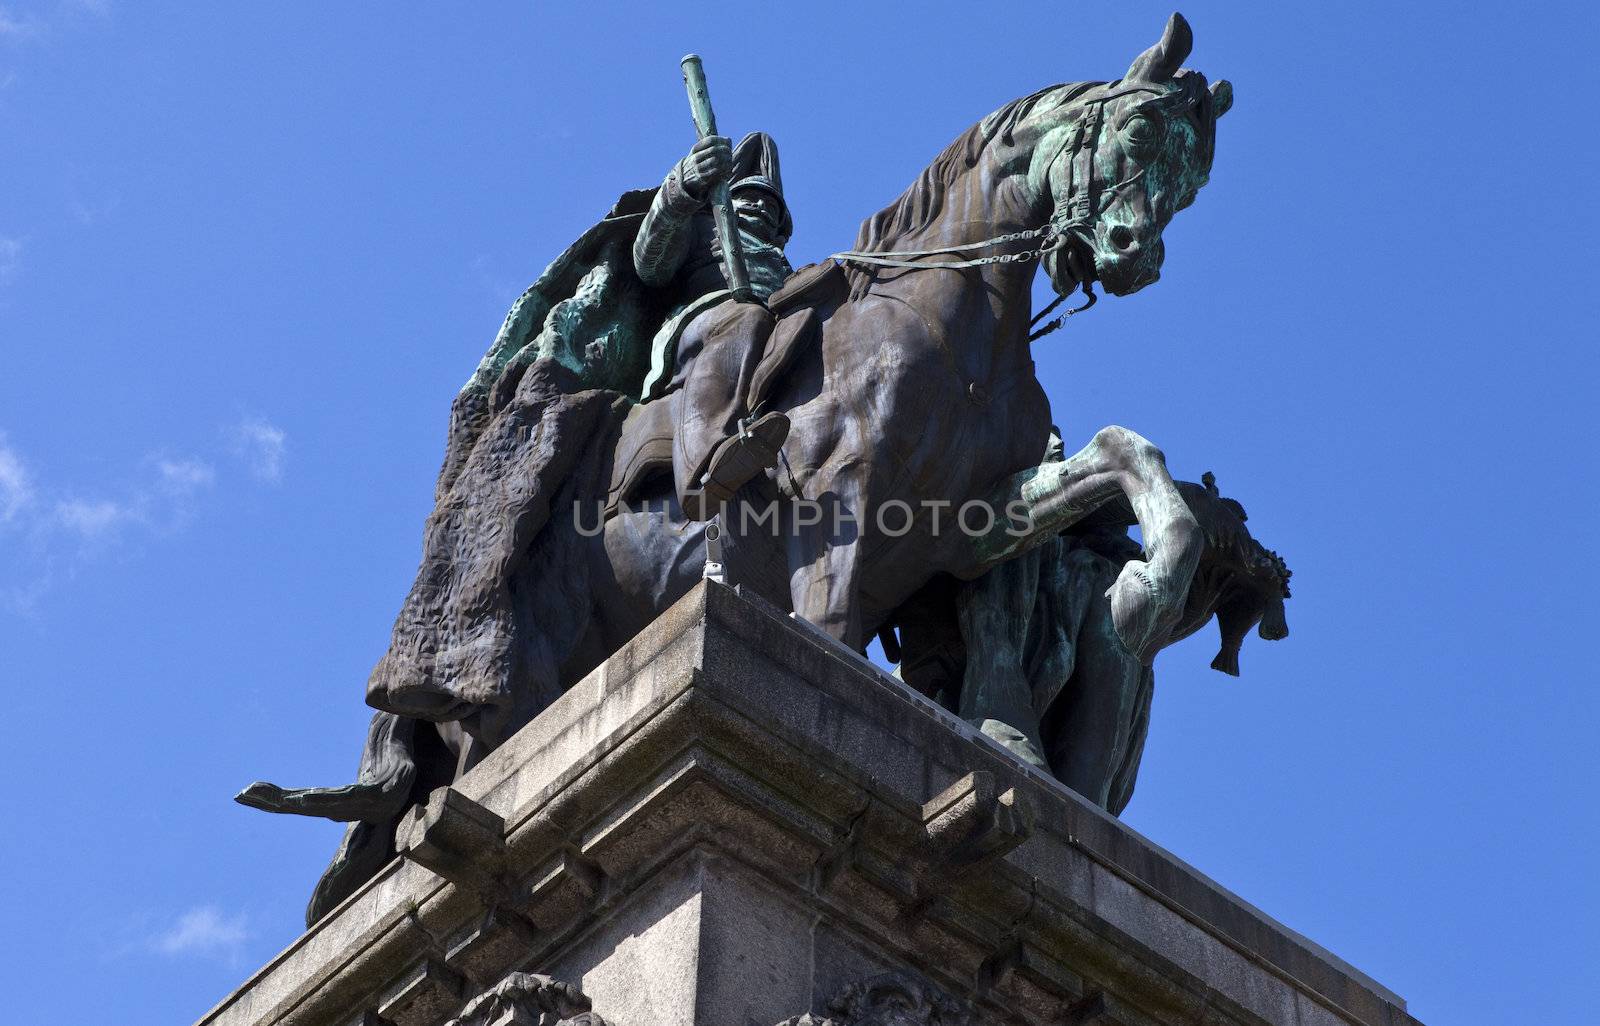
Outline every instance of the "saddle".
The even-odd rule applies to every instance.
[[[800,351],[819,344],[824,316],[847,296],[847,280],[842,266],[830,260],[797,269],[765,303],[775,322],[753,376],[749,395],[745,397],[745,409],[757,409]],[[676,418],[670,396],[663,386],[647,390],[643,400],[632,408],[623,420],[615,453],[605,515],[611,518],[621,505],[642,495],[642,486],[661,474],[672,475],[672,449]],[[662,327],[652,344],[652,380],[670,379],[670,368],[674,365],[678,340],[693,317],[718,305],[729,296],[722,292],[696,301]]]

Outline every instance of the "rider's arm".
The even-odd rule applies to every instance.
[[[702,140],[669,173],[657,194],[636,236],[633,251],[636,272],[645,283],[652,286],[661,286],[670,282],[684,262],[693,234],[691,220],[705,206],[715,182],[725,179],[731,167],[731,147],[726,137],[712,136]]]

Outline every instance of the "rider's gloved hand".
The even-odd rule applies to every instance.
[[[709,136],[697,142],[678,165],[678,174],[684,190],[692,197],[702,202],[708,200],[714,186],[729,179],[732,167],[732,143],[726,136]]]

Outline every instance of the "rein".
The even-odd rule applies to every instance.
[[[1017,263],[1039,258],[1061,245],[1067,229],[1053,221],[1038,228],[1005,234],[978,242],[948,247],[924,250],[890,251],[879,253],[849,251],[833,254],[829,259],[885,267],[959,269],[1007,263]],[[984,249],[1019,241],[1027,241],[1033,239],[1044,239],[1039,247],[1010,254],[1001,254],[955,261],[919,262],[915,258],[959,253]]]
[[[1083,103],[1087,108],[1075,131],[1067,156],[1073,173],[1069,189],[1072,197],[1065,213],[1036,228],[1004,234],[977,242],[938,248],[879,252],[846,251],[834,254],[828,259],[870,266],[912,269],[963,269],[1039,260],[1055,250],[1064,248],[1072,236],[1089,241],[1097,215],[1110,200],[1145,175],[1144,167],[1097,197],[1094,157],[1103,120],[1103,105],[1109,101],[1134,92],[1153,91],[1138,86],[1116,90]],[[1079,273],[1080,287],[1087,300],[1080,306],[1069,310],[1029,336],[1030,343],[1062,327],[1067,319],[1092,307],[1099,300],[1092,288],[1092,279]],[[931,262],[921,258],[965,253],[1039,239],[1039,245],[1013,253]],[[1060,295],[1030,321],[1030,328],[1060,304],[1067,296]]]
[[[1081,287],[1086,300],[1081,306],[1069,309],[1036,331],[1030,332],[1027,342],[1032,343],[1062,327],[1070,317],[1087,310],[1096,304],[1098,296],[1092,289],[1091,282],[1085,280]],[[1029,324],[1030,329],[1064,301],[1065,296],[1059,295],[1034,317]]]

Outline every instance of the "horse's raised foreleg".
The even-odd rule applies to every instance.
[[[1065,460],[1043,464],[1006,480],[991,499],[1002,515],[993,530],[975,539],[974,566],[968,577],[1027,550],[1079,520],[1119,493],[1127,497],[1140,525],[1146,560],[1129,560],[1109,590],[1115,629],[1126,649],[1143,663],[1149,664],[1182,613],[1187,590],[1203,548],[1201,529],[1168,473],[1162,452],[1141,436],[1123,427],[1102,428],[1082,450]]]

